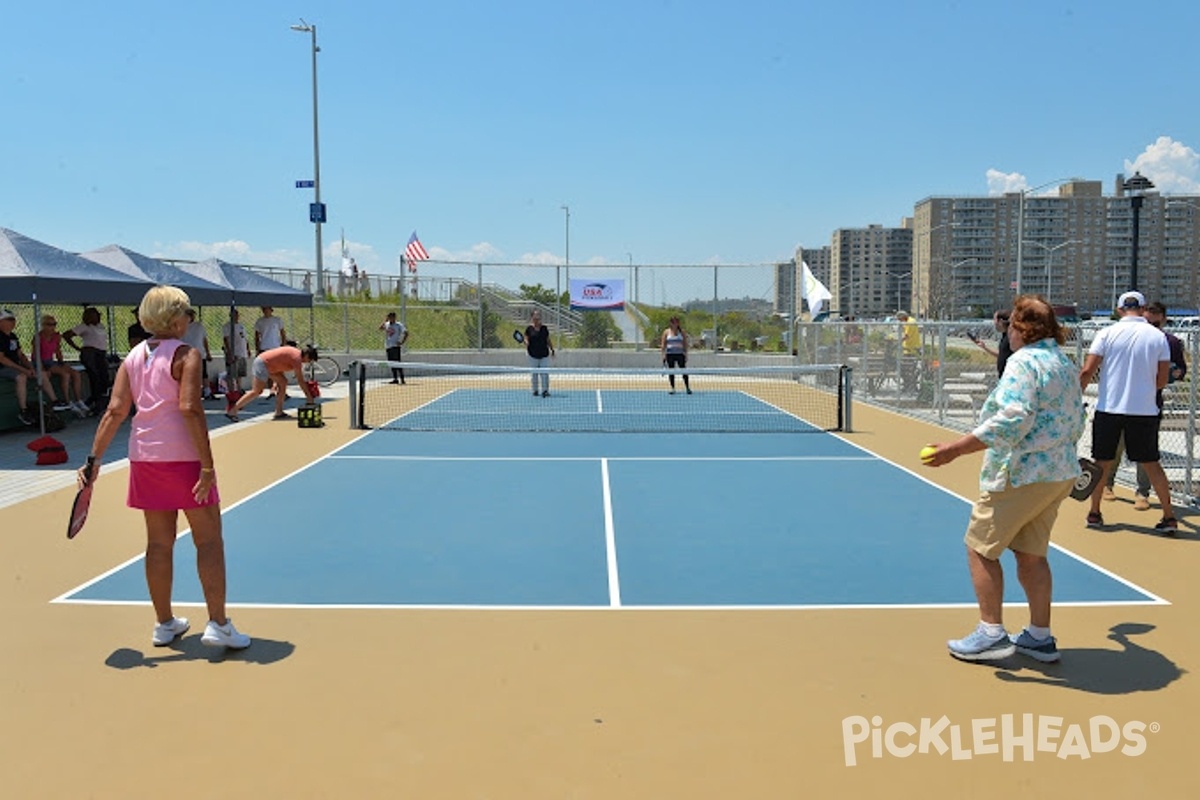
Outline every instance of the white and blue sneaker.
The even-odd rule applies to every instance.
[[[1036,639],[1026,628],[1019,634],[1014,634],[1009,637],[1018,652],[1045,663],[1057,662],[1060,658],[1060,654],[1057,648],[1055,637],[1049,636],[1043,639]]]
[[[1003,659],[1013,655],[1016,649],[1016,645],[1003,630],[998,637],[990,637],[981,623],[970,635],[961,639],[948,641],[947,645],[951,655],[956,658],[968,661],[986,661]]]
[[[189,622],[187,618],[177,617],[172,617],[172,619],[164,623],[156,624],[153,633],[152,640],[153,646],[160,647],[171,644],[176,638],[189,630]]]

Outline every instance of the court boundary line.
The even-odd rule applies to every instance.
[[[740,611],[889,611],[978,609],[977,603],[857,604],[792,604],[770,605],[736,604],[714,605],[608,605],[430,604],[326,603],[245,603],[229,602],[226,607],[242,609],[325,610],[435,610],[458,611],[584,611],[588,612],[621,611],[719,612]],[[1140,600],[1121,601],[1067,601],[1054,603],[1055,608],[1159,607],[1173,605],[1168,601]],[[149,600],[64,599],[60,604],[71,604],[105,606],[153,606]],[[203,602],[176,601],[172,605],[191,608],[206,608]],[[1005,602],[1002,607],[1012,609],[1026,609],[1027,602]]]
[[[234,509],[331,457],[342,450],[356,443],[372,432],[365,432],[327,454],[321,456],[298,468],[226,507],[222,507],[222,515]],[[69,595],[82,591],[146,557],[144,551],[115,566],[111,569],[49,600],[51,604],[79,602],[81,601],[69,599]],[[176,544],[181,538],[190,537],[191,530],[188,526],[176,535]]]
[[[611,605],[615,585],[619,603],[619,584],[613,583],[616,567],[615,562],[609,569],[610,605],[596,607],[556,606],[387,605],[324,604],[308,605],[242,604],[226,603],[229,607],[261,608],[449,608],[550,610],[583,608],[620,609],[740,610],[749,609],[775,610],[873,609],[976,608],[977,604],[925,604],[740,606],[641,606]],[[232,510],[326,460],[434,460],[457,461],[595,461],[598,457],[484,457],[372,456],[337,455],[342,451],[375,433],[378,429],[369,429],[332,451],[285,475],[243,498],[222,511]],[[846,439],[844,434],[834,431],[817,431],[830,435],[865,455],[861,457],[815,456],[725,457],[612,457],[617,461],[879,461],[901,470],[970,506],[973,502],[902,465]],[[1056,602],[1056,607],[1122,606],[1127,605],[1172,605],[1171,601],[1052,541],[1050,547],[1128,588],[1145,596],[1148,600]],[[112,601],[71,599],[70,595],[82,591],[144,558],[144,551],[50,600],[51,604],[81,603],[103,605],[125,604],[150,605],[150,601]],[[603,469],[606,519],[606,540],[612,535],[611,547],[606,541],[607,558],[615,560],[615,531],[610,533],[611,511],[607,479],[607,457],[600,457]],[[191,535],[190,527],[179,533],[176,540]]]

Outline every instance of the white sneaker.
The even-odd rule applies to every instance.
[[[250,637],[237,631],[233,624],[231,619],[227,619],[226,625],[222,626],[210,620],[201,638],[202,643],[209,646],[221,646],[233,649],[243,649],[249,646],[251,642]]]
[[[177,637],[188,631],[190,626],[187,618],[174,617],[166,623],[155,624],[152,640],[154,646],[159,647],[168,645]]]
[[[90,410],[83,401],[75,401],[71,403],[72,410],[81,418],[86,418],[91,414]]]

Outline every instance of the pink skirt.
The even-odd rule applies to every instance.
[[[215,479],[204,502],[197,503],[192,491],[200,476],[200,461],[177,462],[131,461],[127,505],[135,509],[162,511],[191,509],[220,503]]]

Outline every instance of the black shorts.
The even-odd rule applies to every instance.
[[[1106,412],[1096,411],[1094,417],[1092,427],[1092,458],[1098,461],[1109,461],[1114,459],[1119,439],[1124,435],[1126,455],[1131,462],[1156,462],[1160,460],[1158,437],[1160,420],[1159,416],[1113,414]]]

